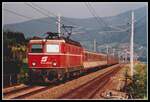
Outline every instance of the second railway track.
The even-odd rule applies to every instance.
[[[111,66],[115,68],[113,68],[110,70],[100,75],[94,79],[89,81],[82,85],[74,89],[69,91],[69,92],[66,93],[61,96],[58,97],[58,99],[91,99],[97,92],[98,91],[102,88],[103,88],[103,87],[109,80],[109,78],[119,71],[121,67],[119,66],[121,65],[114,65],[116,66]]]

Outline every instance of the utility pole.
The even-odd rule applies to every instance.
[[[133,48],[134,44],[133,46],[134,40],[133,36],[134,38],[134,12],[132,10],[132,14],[130,15],[132,15],[131,26],[131,40],[130,44],[131,42],[130,49],[130,61],[131,73],[131,77],[133,77],[133,67],[134,69],[133,60],[133,56],[134,58],[133,54],[134,54],[133,50],[135,50]]]
[[[96,39],[94,39],[94,52],[96,52]]]
[[[61,27],[60,24],[60,14],[58,14],[58,17],[57,22],[58,20],[57,24],[57,28],[59,37],[60,37],[60,32],[61,34],[60,27]]]
[[[113,48],[113,56],[115,56],[115,48]]]
[[[126,63],[126,51],[124,51],[124,63]]]
[[[120,51],[118,51],[118,60],[120,64]]]
[[[125,51],[125,63],[127,63],[127,48]]]
[[[109,46],[107,45],[106,45],[106,49],[107,57],[107,63],[108,65],[108,60],[109,48],[108,50]]]

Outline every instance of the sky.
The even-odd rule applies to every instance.
[[[2,5],[2,14],[3,14],[2,18],[3,24],[9,24],[22,22],[27,21],[33,19],[37,19],[41,18],[46,17],[45,15],[41,14],[34,9],[28,6],[27,4],[31,4],[31,2],[25,2],[27,3],[21,2],[3,2]],[[49,13],[50,16],[54,16],[53,13],[56,15],[60,14],[61,16],[73,18],[86,18],[93,17],[91,13],[89,11],[86,5],[85,6],[85,2],[35,2],[32,4],[35,4],[47,10],[52,13]],[[118,14],[122,13],[129,10],[132,10],[145,6],[149,7],[148,6],[147,2],[89,2],[95,10],[99,17],[114,16]],[[7,9],[25,16],[32,17],[27,19],[11,13],[5,10]],[[46,13],[48,14],[47,11]],[[34,7],[36,7],[35,5]]]

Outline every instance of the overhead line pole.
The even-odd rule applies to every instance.
[[[108,57],[109,51],[109,47],[110,46],[106,45],[106,49],[107,57],[107,65],[108,63]]]
[[[96,52],[96,39],[94,39],[94,52]]]
[[[60,19],[60,14],[58,14],[58,18],[57,22],[58,20],[57,25],[58,29],[57,27],[59,38],[60,36],[61,31],[59,30],[61,30],[60,26],[61,28]]]
[[[115,48],[113,48],[113,56],[115,56]]]
[[[134,67],[133,63],[133,59],[134,55],[133,56],[134,52],[134,48],[133,50],[134,44],[133,46],[134,42],[134,12],[132,10],[131,16],[132,14],[131,27],[131,40],[130,44],[131,42],[130,49],[130,61],[131,75],[132,79],[133,77],[133,69]]]

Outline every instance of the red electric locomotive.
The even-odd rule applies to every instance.
[[[117,63],[117,60],[112,57],[108,57],[106,54],[89,52],[90,51],[85,51],[79,42],[74,41],[63,37],[59,37],[55,35],[51,35],[54,33],[52,33],[45,39],[34,39],[30,40],[28,47],[28,58],[29,74],[29,78],[31,83],[35,81],[36,82],[51,82],[59,80],[63,80],[75,74],[80,74],[81,72],[82,71],[89,68],[94,68],[98,66],[114,64]],[[112,61],[115,60],[116,60],[116,61]]]
[[[57,79],[62,80],[72,72],[73,72],[77,71],[81,69],[83,65],[82,55],[83,51],[83,49],[79,43],[63,37],[57,37],[53,38],[47,39],[42,39],[30,40],[29,44],[28,59],[28,63],[30,71],[29,72],[30,79],[33,81],[39,79],[40,81],[42,80],[47,82],[48,81],[59,80]]]

